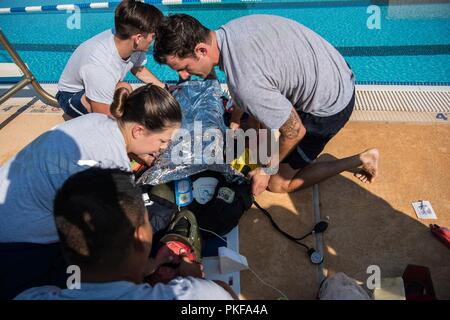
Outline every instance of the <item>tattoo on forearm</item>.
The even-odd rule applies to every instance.
[[[291,111],[290,115],[288,119],[280,129],[279,129],[281,133],[281,138],[292,139],[296,138],[298,135],[301,128],[301,121],[295,109],[292,108]]]

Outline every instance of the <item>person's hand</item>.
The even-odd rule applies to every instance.
[[[252,180],[252,192],[254,196],[257,196],[266,190],[268,186],[269,182],[271,176],[265,173],[261,167],[258,167],[248,173],[248,177]]]
[[[177,270],[178,270],[178,276],[185,277],[189,277],[204,278],[205,275],[203,269],[203,265],[199,263],[191,261],[186,257],[182,257],[181,263],[180,264]]]
[[[148,259],[144,272],[144,276],[147,276],[153,273],[162,265],[170,263],[178,264],[181,262],[181,258],[173,254],[173,252],[165,245],[163,245],[158,251],[156,257]]]
[[[240,123],[234,122],[235,121],[231,122],[230,121],[230,125],[229,128],[233,130],[236,130],[240,128]]]

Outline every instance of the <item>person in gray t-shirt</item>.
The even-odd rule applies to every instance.
[[[347,158],[325,162],[314,162],[330,139],[342,128],[349,119],[353,109],[355,97],[354,76],[345,60],[334,47],[316,33],[295,21],[272,15],[251,15],[232,20],[215,31],[209,30],[193,17],[185,14],[178,14],[164,18],[158,29],[154,49],[154,57],[157,62],[166,64],[177,72],[183,80],[193,74],[207,79],[217,65],[225,72],[229,91],[236,107],[229,127],[235,130],[240,127],[241,116],[245,110],[251,117],[253,126],[276,130],[280,132],[278,159],[273,157],[267,168],[258,167],[250,172],[253,193],[257,195],[267,189],[274,192],[289,192],[310,186],[343,171],[356,169],[356,176],[364,182],[373,182],[378,173],[379,154],[377,149],[371,149]]]
[[[53,201],[57,190],[71,175],[93,166],[104,168],[118,168],[131,171],[129,154],[133,153],[137,157],[144,158],[150,166],[153,157],[167,147],[172,135],[180,126],[182,114],[177,100],[167,91],[155,85],[145,85],[130,93],[125,87],[117,90],[111,110],[115,118],[99,113],[89,114],[66,122],[43,134],[37,138],[0,168],[0,299],[10,298],[18,290],[40,283],[37,279],[52,279],[47,273],[55,269],[49,261],[58,256],[58,236],[54,222],[53,211]]]
[[[140,189],[134,183],[131,173],[116,169],[91,168],[71,176],[57,192],[54,203],[55,222],[60,238],[61,249],[68,264],[72,267],[67,290],[52,286],[46,286],[31,288],[16,296],[17,300],[143,300],[190,300],[203,299],[229,300],[236,296],[229,286],[222,282],[218,283],[203,279],[200,263],[189,261],[186,257],[181,260],[177,269],[177,277],[167,283],[158,283],[151,285],[145,281],[144,275],[154,269],[146,270],[152,243],[153,234]],[[153,268],[169,263],[168,256],[158,256]]]

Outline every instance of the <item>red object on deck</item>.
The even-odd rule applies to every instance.
[[[429,268],[421,266],[415,265],[408,265],[403,274],[402,278],[403,278],[405,293],[406,300],[437,300],[436,298],[434,289]]]
[[[430,229],[433,235],[434,235],[449,248],[450,248],[450,231],[448,228],[442,227],[436,224],[430,224]]]

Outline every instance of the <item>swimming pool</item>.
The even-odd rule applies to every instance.
[[[231,19],[250,14],[274,14],[293,19],[305,25],[321,35],[336,47],[345,57],[352,67],[358,83],[411,84],[450,85],[450,5],[449,1],[431,0],[412,0],[410,4],[398,4],[401,0],[354,1],[346,0],[325,1],[317,0],[260,0],[256,3],[232,3],[172,5],[157,5],[166,14],[182,12],[193,15],[209,28],[216,29]],[[113,26],[113,9],[81,11],[80,29],[68,29],[66,20],[73,14],[68,12],[20,13],[0,14],[0,27],[39,81],[44,82],[56,82],[72,52],[83,41],[104,30]],[[33,0],[19,1],[6,0],[0,2],[0,7],[7,7],[96,2],[92,0]],[[177,77],[176,73],[165,66],[160,66],[154,62],[150,52],[147,66],[163,81],[175,81]],[[380,29],[368,29],[367,22],[374,13],[367,13],[368,7],[374,3],[380,8]],[[0,50],[0,62],[11,61],[4,50]],[[133,75],[128,75],[126,80],[134,80]],[[224,75],[219,73],[220,80],[224,82]]]

